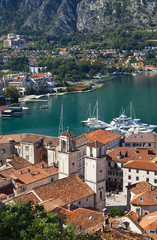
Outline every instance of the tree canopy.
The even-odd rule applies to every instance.
[[[9,85],[3,92],[5,98],[9,98],[12,102],[17,102],[18,100],[19,94],[17,88],[11,85]]]
[[[123,210],[117,207],[114,207],[109,210],[109,215],[113,217],[118,216],[119,216],[119,217],[124,215]]]
[[[16,203],[9,205],[5,205],[4,208],[0,209],[0,239],[7,240],[38,240],[36,239],[45,240],[84,240],[98,240],[101,238],[97,235],[79,234],[75,235],[74,231],[74,227],[71,225],[66,226],[63,221],[57,215],[53,213],[46,213],[43,207],[38,205],[34,206],[32,202],[28,202],[22,202]]]

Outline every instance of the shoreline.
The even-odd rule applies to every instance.
[[[39,95],[28,95],[23,97],[22,99],[23,101],[22,100],[21,104],[26,102],[30,102],[34,101],[34,102],[36,101],[37,103],[38,99],[39,99],[46,96],[60,96],[73,93],[86,93],[91,92],[98,89],[103,87],[105,83],[105,82],[113,80],[116,77],[112,76],[110,78],[102,80],[100,79],[95,82],[95,85],[99,85],[97,84],[101,85],[96,87],[94,85],[93,88],[85,91],[79,91],[65,92],[47,93]],[[98,82],[103,82],[99,84]],[[41,101],[40,99],[39,101]]]

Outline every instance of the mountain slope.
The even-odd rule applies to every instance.
[[[0,27],[1,31],[5,30],[5,32],[22,30],[24,32],[25,30],[38,31],[42,32],[44,34],[54,35],[58,36],[64,34],[68,35],[77,30],[80,31],[92,33],[100,33],[108,29],[113,29],[128,25],[136,29],[138,29],[150,26],[157,26],[157,0],[0,0],[0,19],[1,25]]]

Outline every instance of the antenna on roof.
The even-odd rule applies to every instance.
[[[63,104],[61,105],[61,109],[60,122],[59,127],[58,136],[62,135],[60,134],[63,133]]]

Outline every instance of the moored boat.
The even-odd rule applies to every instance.
[[[39,107],[41,108],[39,109],[48,109],[48,105],[43,105]]]

